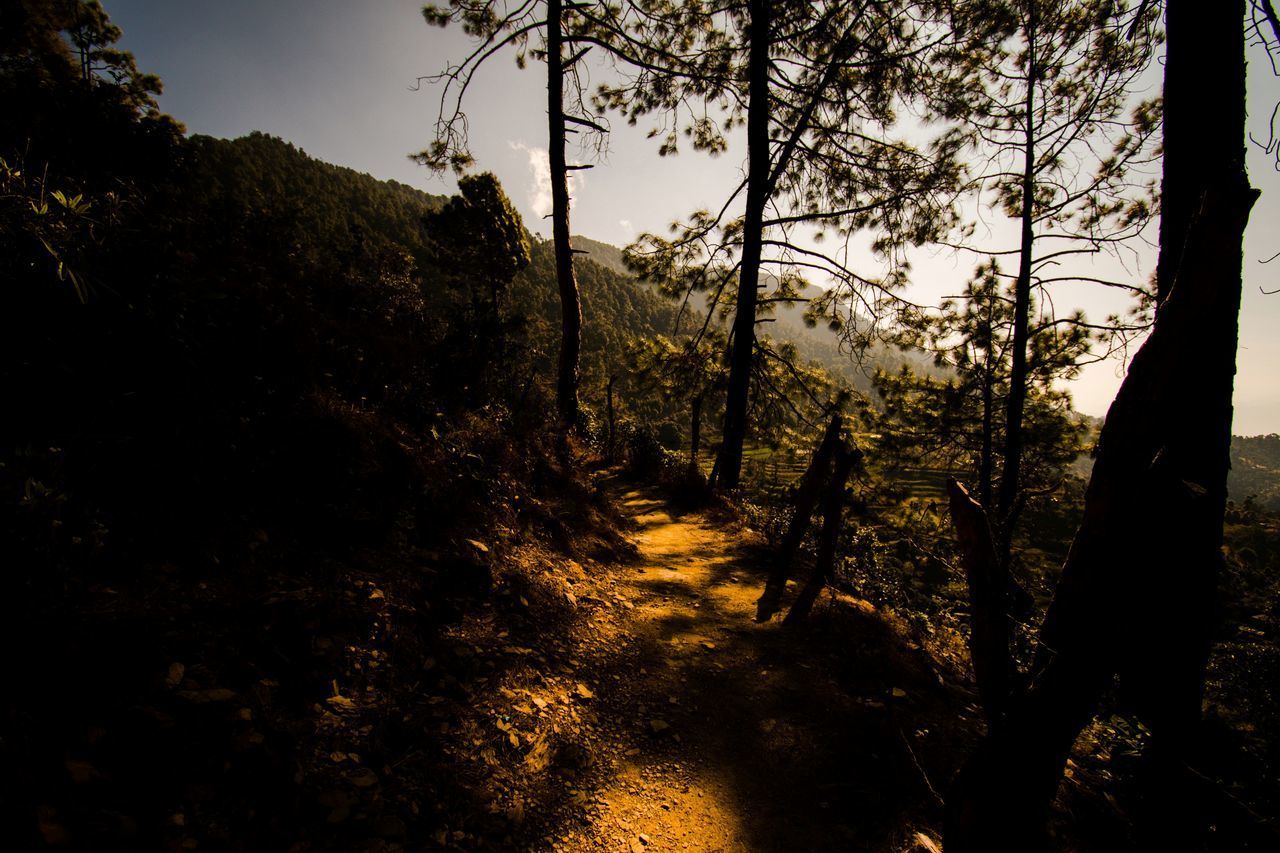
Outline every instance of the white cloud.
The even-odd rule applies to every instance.
[[[552,191],[548,149],[540,147],[530,146],[522,141],[509,141],[509,146],[512,150],[523,152],[527,155],[530,174],[530,182],[527,189],[529,207],[539,218],[548,216],[552,209]],[[580,178],[571,172],[568,178],[568,187],[571,198],[570,206],[573,207],[573,197]]]
[[[632,223],[629,219],[621,219],[618,223],[622,229],[628,241],[634,239],[636,231]]]

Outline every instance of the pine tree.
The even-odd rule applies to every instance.
[[[900,246],[926,241],[951,222],[936,192],[955,185],[954,142],[948,136],[922,149],[890,136],[899,105],[915,93],[934,42],[926,22],[932,3],[807,3],[754,0],[726,5],[651,0],[643,5],[652,17],[636,24],[646,43],[668,42],[696,60],[662,87],[644,69],[623,84],[603,87],[599,105],[620,111],[632,122],[654,114],[662,154],[676,153],[681,135],[692,140],[694,148],[716,154],[726,151],[731,130],[746,128],[745,179],[729,192],[720,211],[696,211],[671,240],[644,234],[627,255],[636,270],[677,296],[703,291],[711,308],[732,311],[726,403],[718,468],[719,486],[732,489],[739,484],[743,447],[751,421],[753,365],[763,357],[755,327],[773,304],[796,301],[807,276],[834,283],[833,294],[814,310],[839,326],[839,311],[855,304],[872,306],[872,313],[901,280]],[[855,234],[874,230],[873,250],[884,259],[889,272],[871,277],[846,264],[848,244]],[[841,244],[827,251],[799,238],[802,231],[835,236]],[[692,99],[706,105],[700,112],[680,110]]]
[[[1099,333],[1099,343],[1121,342],[1142,328],[1141,319],[1112,316],[1103,324],[1089,325],[1079,313],[1032,320],[1034,294],[1043,306],[1055,304],[1050,292],[1062,284],[1085,282],[1124,290],[1139,297],[1139,310],[1150,297],[1140,283],[1097,278],[1083,259],[1122,247],[1140,237],[1154,211],[1154,183],[1142,168],[1153,159],[1160,114],[1158,101],[1132,102],[1136,78],[1148,67],[1161,37],[1155,25],[1156,7],[1143,3],[1137,10],[1115,0],[978,0],[960,6],[959,23],[971,36],[958,44],[953,64],[966,70],[954,87],[943,89],[942,100],[955,99],[945,110],[959,120],[974,154],[989,165],[974,176],[972,186],[1018,224],[1017,246],[997,251],[965,241],[960,244],[984,254],[1016,258],[1009,393],[1004,398],[1002,468],[997,483],[993,515],[1000,552],[1007,556],[1016,514],[1026,488],[1023,466],[1028,398],[1034,383],[1028,367],[1037,334],[1055,334],[1058,326],[1075,326]]]
[[[548,0],[538,3],[512,3],[505,0],[451,0],[447,7],[426,6],[422,12],[428,24],[444,26],[457,21],[477,43],[472,53],[442,73],[424,79],[442,83],[441,104],[435,141],[413,159],[438,171],[450,167],[461,174],[473,161],[467,147],[464,101],[471,80],[478,67],[505,48],[514,48],[518,65],[522,68],[530,55],[545,62],[547,73],[548,117],[548,147],[552,196],[552,228],[561,317],[561,336],[557,372],[557,406],[563,426],[575,429],[579,418],[579,394],[582,323],[581,298],[574,270],[570,223],[569,171],[590,166],[568,164],[566,154],[567,136],[581,129],[603,134],[606,128],[582,114],[581,103],[583,88],[578,66],[587,52],[584,48],[566,56],[567,31],[579,23],[574,13],[589,4]],[[530,36],[541,33],[541,44],[530,48]],[[580,108],[574,111],[566,99],[576,96]]]
[[[905,367],[895,373],[879,371],[873,381],[883,403],[877,414],[878,450],[885,465],[926,465],[967,472],[977,486],[978,501],[989,514],[995,515],[995,484],[1006,464],[1004,427],[998,415],[1011,391],[1015,288],[1000,271],[998,261],[992,259],[980,267],[960,298],[944,300],[936,313],[922,317],[897,337],[898,344],[932,351],[944,376],[922,376]],[[1060,383],[1075,378],[1092,342],[1083,324],[1055,324],[1041,314],[1034,300],[1030,311],[1036,330],[1026,366],[1025,440],[1022,450],[1022,506],[1031,496],[1049,494],[1061,484],[1064,470],[1083,452],[1084,422],[1072,412],[1070,396]]]
[[[1167,11],[1166,97],[1175,116],[1182,107],[1171,102],[1195,91],[1175,84],[1189,73],[1211,74],[1213,98],[1196,102],[1200,122],[1165,126],[1166,142],[1176,149],[1202,133],[1224,157],[1203,162],[1201,170],[1184,170],[1177,160],[1165,163],[1164,193],[1197,197],[1197,213],[1182,231],[1167,227],[1160,251],[1178,253],[1173,280],[1157,314],[1152,333],[1136,355],[1103,424],[1083,515],[1040,635],[1039,652],[1025,689],[997,701],[989,733],[956,779],[947,800],[947,850],[1044,849],[1047,814],[1072,745],[1115,677],[1152,735],[1153,848],[1182,846],[1198,809],[1186,765],[1194,766],[1225,513],[1244,228],[1258,191],[1251,189],[1244,166],[1245,125],[1244,0],[1214,5],[1185,0],[1169,0]],[[966,561],[993,563],[994,553],[970,539]],[[953,515],[961,525],[963,503],[953,493]]]

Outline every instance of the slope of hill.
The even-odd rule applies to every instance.
[[[1228,479],[1228,490],[1233,500],[1242,501],[1252,496],[1260,506],[1273,510],[1280,510],[1280,435],[1272,434],[1248,437],[1234,436],[1231,449],[1231,468]]]
[[[895,372],[907,363],[918,373],[933,374],[938,370],[928,355],[922,352],[905,351],[883,344],[876,344],[860,359],[854,357],[842,346],[840,336],[822,323],[810,327],[804,320],[807,302],[800,301],[792,303],[780,303],[762,326],[762,333],[775,339],[793,344],[800,358],[807,362],[815,362],[831,373],[846,380],[855,388],[865,393],[872,392],[871,377],[877,369]],[[587,252],[590,260],[619,274],[632,277],[624,262],[622,249],[604,242],[580,236],[574,236],[574,246]],[[811,283],[799,294],[806,300],[813,300],[824,291]],[[705,302],[698,302],[698,308],[705,308]]]
[[[292,218],[319,242],[355,230],[374,240],[392,242],[413,250],[427,243],[424,216],[443,207],[446,197],[429,194],[395,181],[378,180],[369,175],[314,159],[295,145],[263,133],[257,132],[232,140],[198,136],[192,138],[199,182],[210,197],[253,211],[267,211]]]
[[[315,159],[289,142],[258,132],[233,140],[195,137],[200,181],[216,204],[238,216],[243,209],[289,219],[314,248],[346,244],[356,240],[399,247],[413,255],[424,268],[430,265],[431,236],[424,218],[444,205],[446,198]],[[617,357],[630,337],[672,332],[678,308],[648,289],[638,286],[623,265],[619,248],[583,238],[574,239],[591,253],[575,260],[583,304],[583,351],[588,363],[607,352]],[[512,310],[529,315],[543,350],[553,356],[560,317],[552,242],[531,235],[531,262],[515,282],[510,299]]]

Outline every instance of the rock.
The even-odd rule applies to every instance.
[[[355,704],[350,698],[340,695],[336,695],[328,698],[326,702],[336,709],[346,711],[351,710],[355,708]]]
[[[665,733],[670,729],[670,725],[664,720],[655,718],[650,720],[649,725],[650,731],[655,735],[660,735]]]

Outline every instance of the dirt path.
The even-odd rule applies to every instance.
[[[571,781],[567,806],[558,810],[540,843],[561,850],[684,850],[705,851],[912,850],[917,832],[936,822],[937,802],[915,757],[932,736],[921,720],[938,711],[939,680],[922,655],[864,601],[824,596],[807,628],[799,632],[752,621],[766,555],[757,543],[698,513],[678,514],[657,491],[611,484],[614,499],[634,525],[630,535],[640,555],[633,565],[618,567],[615,586],[619,618],[579,646],[573,677],[590,692],[588,769]]]

